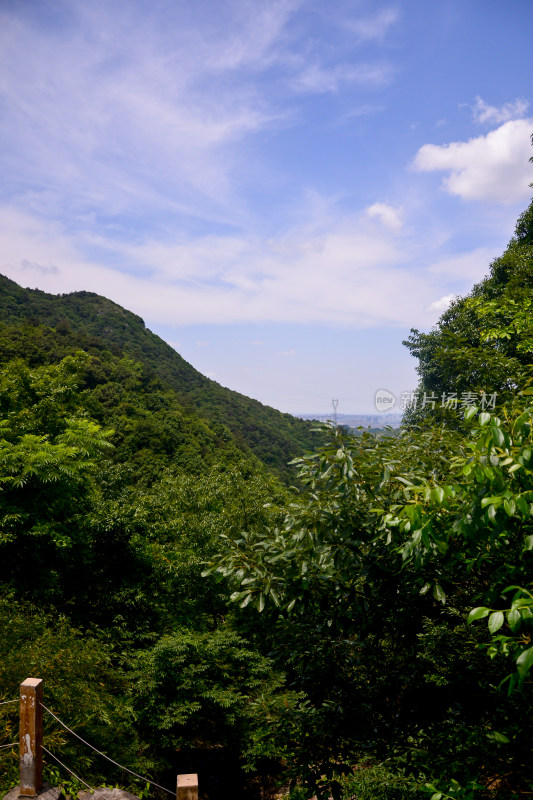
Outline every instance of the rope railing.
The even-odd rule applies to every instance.
[[[108,756],[82,737],[63,722],[57,715],[43,704],[43,679],[28,678],[20,685],[20,700],[2,701],[2,706],[20,701],[20,777],[19,796],[26,798],[38,796],[43,786],[42,766],[44,753],[101,800],[108,800],[107,796],[91,787],[83,778],[71,769],[43,744],[43,711],[50,716],[69,733],[90,749],[120,769],[151,786],[176,797],[176,800],[198,800],[198,774],[182,774],[177,776],[177,783],[175,792],[126,767]],[[16,746],[17,742],[0,746],[0,749]]]
[[[42,703],[40,703],[43,709],[61,725],[62,727],[88,747],[105,759],[116,766],[139,779],[164,791],[174,797],[176,793],[166,788],[122,765],[105,754],[84,739],[78,734],[70,728],[49,709]]]
[[[43,745],[42,747],[43,751],[47,753],[50,756],[73,777],[89,789],[94,796],[99,797],[103,800],[108,800],[100,793],[94,789],[79,776],[75,773],[61,761]]]

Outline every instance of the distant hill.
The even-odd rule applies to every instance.
[[[224,387],[200,373],[163,340],[148,329],[141,318],[108,299],[95,293],[83,291],[60,295],[49,294],[40,290],[23,288],[8,278],[0,275],[0,319],[6,326],[48,326],[61,334],[67,350],[75,347],[85,350],[106,348],[116,355],[124,354],[141,363],[176,392],[177,398],[188,413],[195,412],[209,422],[224,425],[230,430],[238,447],[245,453],[253,453],[269,468],[285,478],[291,477],[293,473],[286,465],[291,459],[318,444],[318,435],[312,432],[312,423],[280,412],[259,402]],[[3,360],[18,354],[14,352],[3,354]],[[57,339],[48,346],[57,349]]]

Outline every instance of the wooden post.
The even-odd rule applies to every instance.
[[[42,679],[27,678],[20,687],[20,796],[33,797],[39,793],[42,787],[42,746],[43,724],[42,700],[43,696],[43,683]]]
[[[177,776],[177,783],[176,800],[198,800],[198,774],[183,774]]]

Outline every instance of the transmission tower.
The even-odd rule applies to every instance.
[[[333,410],[333,416],[335,427],[337,427],[337,410],[339,402],[339,398],[333,398],[331,402]]]

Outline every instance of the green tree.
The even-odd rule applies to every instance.
[[[429,333],[422,333],[414,329],[404,343],[419,363],[417,368],[420,378],[418,389],[419,406],[410,410],[405,418],[413,425],[432,418],[445,420],[449,424],[458,424],[458,418],[455,412],[442,407],[442,397],[455,394],[459,401],[468,393],[476,394],[478,402],[483,392],[489,397],[495,393],[498,407],[509,401],[528,378],[532,358],[533,336],[530,309],[533,298],[533,201],[518,221],[515,233],[504,254],[491,264],[489,276],[475,286],[468,297],[456,299]],[[436,410],[428,401],[423,408],[424,397],[436,399]]]
[[[340,793],[340,775],[354,763],[388,758],[389,770],[411,774],[412,788],[426,781],[442,786],[453,777],[458,786],[487,785],[500,774],[515,774],[515,787],[527,788],[533,776],[524,766],[530,728],[531,699],[495,697],[495,688],[510,671],[498,649],[490,662],[482,649],[491,642],[483,626],[469,627],[467,617],[472,608],[506,603],[500,596],[511,582],[524,585],[530,572],[531,502],[531,412],[520,408],[503,421],[484,412],[464,421],[470,435],[465,437],[447,429],[407,430],[399,437],[358,437],[343,439],[338,431],[329,446],[300,462],[301,478],[308,488],[290,508],[283,525],[260,537],[250,535],[233,538],[210,567],[234,584],[233,600],[246,608],[252,605],[270,620],[269,647],[287,671],[289,684],[305,692],[310,706],[301,708],[302,745],[287,762],[289,776],[304,778],[310,793]],[[519,667],[521,654],[528,651],[526,618],[513,649]],[[505,750],[504,743],[513,739],[513,747]]]

